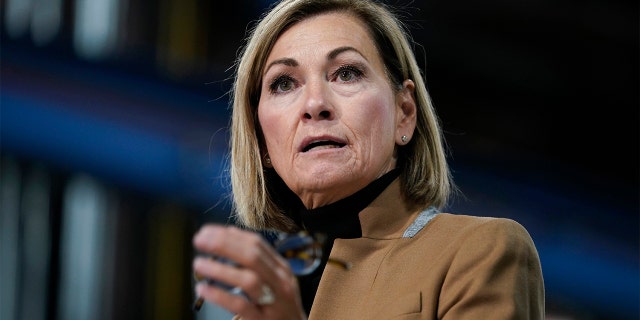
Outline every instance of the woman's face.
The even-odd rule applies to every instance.
[[[266,148],[274,168],[290,189],[299,196],[307,208],[314,208],[334,202],[356,192],[377,178],[396,167],[395,147],[403,135],[410,137],[415,127],[415,104],[413,98],[413,82],[405,81],[403,89],[398,92],[391,89],[382,60],[371,38],[359,19],[345,13],[328,13],[305,19],[291,27],[279,37],[269,55],[264,69],[258,111],[259,121],[265,138]]]

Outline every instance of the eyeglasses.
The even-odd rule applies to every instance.
[[[294,275],[301,276],[307,275],[313,272],[320,266],[323,255],[323,245],[327,237],[323,234],[316,234],[312,235],[305,231],[302,231],[294,234],[280,233],[273,245],[277,252],[284,257],[289,264]],[[201,282],[221,288],[232,294],[241,295],[247,298],[246,294],[239,288],[230,286],[221,282],[206,278],[194,272],[194,278],[196,282]],[[327,262],[335,265],[346,270],[351,269],[351,264],[343,261],[329,258]],[[198,297],[194,303],[193,308],[196,312],[200,310],[204,302],[204,298]],[[221,257],[215,256],[209,258],[238,267],[237,263]]]

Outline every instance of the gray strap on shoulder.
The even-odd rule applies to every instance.
[[[439,213],[437,209],[432,206],[422,211],[409,227],[405,231],[402,238],[412,238],[421,230]]]

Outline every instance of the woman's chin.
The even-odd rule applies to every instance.
[[[306,165],[298,166],[291,172],[293,173],[292,178],[305,185],[316,185],[319,187],[331,187],[351,180],[355,173],[354,171],[354,167],[343,161],[310,161]]]
[[[334,167],[329,166],[317,167],[313,167],[306,171],[302,172],[298,172],[291,175],[295,180],[290,185],[292,189],[300,198],[308,208],[322,206],[339,200],[348,196],[367,184],[366,181],[360,181],[351,169],[343,165]]]
[[[298,181],[294,184],[305,187],[305,189],[318,190],[322,190],[328,188],[332,188],[347,183],[352,180],[351,177],[352,173],[348,172],[345,172],[344,168],[325,166],[321,168],[310,168],[306,171],[297,173],[295,179]]]

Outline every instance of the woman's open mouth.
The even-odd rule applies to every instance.
[[[337,148],[341,148],[345,146],[346,144],[344,143],[332,140],[314,140],[307,144],[303,147],[302,152],[307,152],[313,150],[319,150]]]

